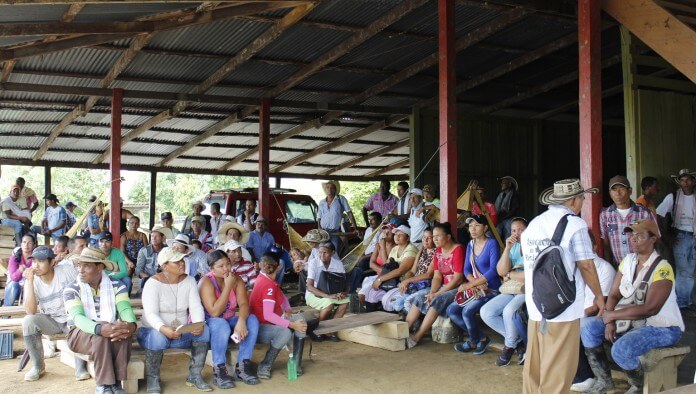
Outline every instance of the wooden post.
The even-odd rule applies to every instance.
[[[279,176],[277,176],[273,179],[275,179],[275,188],[279,189],[281,188],[281,184],[282,178]]]
[[[44,166],[44,197],[52,193],[52,173],[51,171],[52,167],[48,166]],[[44,236],[44,245],[50,245],[50,236]],[[43,200],[44,204],[44,210],[47,205],[45,200]]]
[[[455,29],[455,2],[451,0],[438,0],[439,36],[439,111],[440,179],[441,219],[454,225],[457,221],[456,203],[457,197],[458,160],[456,148],[456,119],[457,121],[455,86],[456,88]]]
[[[259,214],[268,220],[270,215],[269,177],[270,167],[269,163],[270,159],[269,153],[270,149],[270,98],[266,97],[261,100],[261,104],[259,112],[259,153],[258,157],[259,169],[259,185],[258,190],[259,210]]]
[[[157,176],[157,172],[153,171],[150,174],[150,185],[149,208],[149,228],[150,230],[155,227],[156,213],[156,196]]]
[[[121,129],[122,107],[123,89],[113,89],[111,115],[111,133],[110,156],[110,198],[111,202],[109,220],[109,227],[113,237],[113,247],[118,248],[120,245],[120,232],[121,210],[120,203],[121,197],[120,193],[121,177]]]
[[[578,0],[579,83],[580,175],[582,185],[586,188],[595,187],[600,188],[600,193],[588,196],[582,209],[582,215],[597,239],[599,239],[599,214],[602,204],[602,127],[601,86],[601,5],[599,0]],[[598,248],[599,254],[602,255],[602,248]]]

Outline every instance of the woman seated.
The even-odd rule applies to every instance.
[[[231,271],[231,264],[227,255],[219,250],[215,250],[206,256],[210,271],[202,277],[199,285],[201,298],[205,311],[206,320],[210,333],[210,340],[214,369],[214,384],[221,389],[225,389],[234,387],[233,379],[229,376],[226,366],[226,353],[231,334],[234,333],[232,339],[240,345],[235,370],[235,376],[246,384],[253,385],[259,383],[258,379],[251,371],[251,359],[258,332],[259,323],[255,315],[250,315],[250,309],[245,285],[243,280]],[[239,310],[237,315],[236,308]]]
[[[305,297],[308,306],[315,309],[319,310],[319,321],[328,320],[336,306],[336,310],[332,318],[340,318],[344,316],[351,298],[347,296],[348,292],[348,281],[346,277],[344,290],[328,293],[319,289],[321,276],[324,271],[346,275],[343,264],[339,259],[334,257],[335,248],[332,242],[324,242],[319,245],[319,259],[310,260],[308,267],[307,280],[307,290]],[[316,336],[312,336],[313,341],[319,341],[326,339],[333,341],[338,341],[338,338],[333,334],[327,334],[323,338]]]
[[[397,227],[391,224],[388,224],[382,227],[382,231],[379,236],[380,238],[375,248],[369,261],[369,269],[378,275],[381,274],[382,267],[388,260],[389,254],[396,244],[394,238],[394,234],[392,231]]]
[[[391,288],[384,289],[383,283],[392,280],[399,281],[401,276],[410,270],[414,264],[418,250],[414,245],[410,243],[410,229],[406,224],[392,230],[394,235],[395,245],[389,253],[387,263],[397,265],[392,266],[390,271],[385,273],[384,265],[378,275],[371,276],[364,279],[362,285],[359,295],[361,302],[365,302],[368,307],[368,311],[378,309],[375,304],[379,305],[388,290],[399,287],[397,283]]]
[[[417,331],[407,339],[408,348],[414,347],[431,328],[438,316],[445,316],[446,309],[453,300],[457,287],[463,279],[464,248],[454,241],[450,224],[446,222],[433,225],[433,241],[436,247],[433,258],[433,277],[429,291],[418,294],[410,301],[412,305],[409,310],[406,318],[409,328],[413,328],[423,313],[425,316]]]
[[[411,301],[420,294],[422,296],[427,295],[430,289],[430,284],[434,270],[432,264],[435,251],[435,245],[433,241],[433,234],[431,229],[427,228],[423,233],[422,242],[423,247],[418,253],[416,257],[416,262],[409,271],[404,274],[404,278],[400,283],[397,291],[388,293],[383,299],[384,310],[400,313],[409,311],[412,305]]]
[[[655,250],[655,244],[658,240],[659,231],[653,219],[644,219],[625,228],[623,232],[630,233],[630,241],[635,252],[627,255],[620,264],[612,285],[604,313],[601,317],[585,317],[581,319],[580,335],[589,362],[596,379],[589,392],[598,393],[613,389],[610,369],[603,345],[604,338],[613,343],[611,352],[613,360],[626,372],[630,388],[626,393],[643,393],[643,373],[639,357],[652,349],[674,345],[678,342],[685,328],[683,320],[677,304],[674,286],[675,276],[672,268],[668,261],[660,257]],[[618,307],[621,300],[622,308]]]
[[[480,315],[483,321],[490,327],[504,337],[504,348],[495,364],[499,366],[508,366],[516,349],[518,354],[518,364],[524,362],[525,346],[514,322],[514,315],[525,303],[525,296],[521,287],[512,294],[499,294],[483,306],[480,311]],[[504,250],[497,264],[497,271],[507,285],[516,284],[524,285],[524,263],[520,245],[520,236],[527,226],[527,220],[517,217],[511,221],[511,235],[507,238]]]
[[[128,269],[128,277],[132,276],[136,266],[138,254],[140,249],[148,245],[147,236],[138,230],[140,223],[139,217],[135,216],[131,216],[127,222],[128,231],[121,235],[120,250],[124,253]]]
[[[205,323],[205,316],[195,279],[185,273],[184,254],[170,247],[165,247],[159,253],[157,259],[161,272],[153,276],[146,283],[142,293],[143,309],[142,325],[137,334],[137,339],[141,347],[146,350],[147,393],[160,393],[160,368],[164,349],[172,348],[191,348],[191,360],[186,385],[193,386],[202,391],[209,391],[213,389],[202,379],[201,372],[205,363],[210,335],[206,324],[189,332],[181,333],[180,327],[192,323]]]
[[[456,344],[454,349],[461,352],[473,351],[475,355],[483,354],[491,342],[489,338],[485,336],[479,327],[476,319],[476,315],[484,304],[497,295],[500,284],[497,268],[497,263],[500,253],[497,241],[486,236],[488,229],[486,217],[482,215],[473,215],[466,220],[471,238],[466,251],[464,271],[467,281],[459,286],[458,292],[465,292],[471,290],[478,293],[475,299],[464,306],[460,306],[458,301],[452,302],[447,309],[447,314],[453,323],[469,333],[469,341]]]
[[[36,239],[30,234],[25,234],[21,239],[20,247],[15,249],[9,259],[8,264],[8,281],[6,285],[3,306],[13,306],[14,302],[19,298],[22,293],[25,280],[26,271],[32,267],[33,263],[32,255],[33,251],[36,246]]]
[[[282,267],[273,255],[266,252],[260,259],[261,272],[251,293],[251,310],[260,323],[258,339],[258,343],[266,343],[270,345],[265,357],[258,367],[257,373],[260,378],[270,379],[272,365],[283,347],[290,344],[297,364],[297,374],[302,376],[302,357],[307,326],[301,314],[293,315],[289,302],[275,278],[277,273]]]

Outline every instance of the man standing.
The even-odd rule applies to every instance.
[[[20,189],[19,196],[19,204],[21,208],[29,210],[32,214],[38,207],[39,203],[38,198],[34,190],[26,186],[25,185],[25,179],[19,176],[16,180],[16,185],[18,185]]]
[[[64,234],[67,221],[67,215],[65,209],[57,204],[59,201],[55,194],[49,194],[43,197],[47,202],[47,204],[42,222],[42,235],[49,236],[55,241],[60,236]]]
[[[131,355],[132,338],[137,328],[135,315],[131,307],[127,288],[122,282],[108,277],[104,271],[118,272],[119,267],[111,261],[105,260],[106,255],[96,248],[88,247],[83,250],[80,256],[76,257],[78,274],[77,281],[66,287],[63,293],[63,298],[68,316],[68,326],[71,326],[68,335],[68,346],[73,352],[90,355],[94,361],[95,378],[97,386],[94,393],[109,393],[118,394],[124,392],[119,381],[127,380],[127,366]]]
[[[65,206],[67,218],[66,227],[65,226],[66,231],[70,230],[72,227],[76,222],[76,218],[74,212],[75,207],[77,207],[77,206],[74,202],[70,201],[68,201]]]
[[[660,187],[659,182],[656,177],[649,176],[645,176],[641,181],[641,188],[643,194],[637,198],[636,203],[640,204],[649,209],[650,209],[653,215],[657,215],[656,208],[655,199],[660,192]]]
[[[256,212],[256,208],[257,204],[256,200],[248,199],[245,203],[245,210],[237,215],[236,219],[237,223],[241,225],[248,231],[252,232],[255,228],[255,224],[259,216]]]
[[[578,365],[580,320],[584,315],[584,291],[585,285],[589,286],[595,296],[599,317],[603,313],[605,305],[593,259],[595,255],[593,251],[586,222],[576,215],[580,213],[586,193],[598,193],[596,188],[585,190],[577,179],[568,179],[555,182],[553,187],[542,192],[539,198],[540,204],[549,206],[548,210],[533,219],[520,238],[525,267],[525,296],[529,319],[528,332],[529,336],[524,367],[524,378],[523,391],[528,394],[568,392]],[[534,288],[533,277],[535,259],[540,252],[551,244],[551,240],[559,222],[565,215],[569,215],[566,229],[559,243],[565,255],[566,271],[574,273],[576,293],[574,302],[555,318],[542,321],[542,316],[535,303],[532,296]]]
[[[185,234],[189,234],[191,230],[191,218],[199,216],[203,216],[205,219],[204,229],[209,232],[211,231],[210,222],[210,215],[202,215],[202,211],[205,209],[205,205],[200,201],[195,201],[191,206],[193,213],[187,216],[183,224],[181,229],[181,233]]]
[[[223,216],[220,211],[220,204],[216,202],[211,204],[211,209],[210,207],[211,215],[210,221],[211,229],[210,231],[213,242],[212,243],[213,246],[218,243],[218,232],[223,220]]]
[[[365,223],[369,223],[368,216],[368,211],[379,212],[381,217],[387,215],[395,209],[398,202],[397,197],[390,193],[390,183],[387,179],[380,182],[379,193],[372,195],[366,202],[362,209],[362,213]]]
[[[402,181],[397,184],[397,188],[398,200],[394,210],[390,213],[389,217],[390,223],[394,224],[397,227],[402,224],[406,224],[408,219],[410,210],[409,209],[409,183]]]
[[[32,368],[24,376],[25,381],[34,381],[39,379],[45,370],[44,355],[41,337],[43,334],[52,335],[68,332],[67,322],[68,318],[62,298],[63,290],[75,281],[77,273],[72,264],[57,266],[55,256],[52,250],[45,246],[40,246],[33,250],[32,257],[34,262],[31,268],[27,269],[25,276],[24,305],[26,315],[23,320],[22,327],[25,344],[32,363]],[[75,376],[77,380],[87,380],[90,376],[86,367],[86,361],[75,358]]]
[[[27,209],[22,209],[18,204],[20,189],[19,185],[13,185],[10,190],[9,196],[4,199],[0,202],[2,213],[2,225],[13,228],[15,236],[15,242],[17,246],[21,245],[21,240],[24,227],[28,228],[31,224],[31,212]]]
[[[424,214],[422,209],[423,205],[423,193],[421,189],[413,188],[410,195],[410,214],[408,218],[408,223],[411,230],[411,235],[410,239],[413,244],[420,248],[423,234],[428,225],[424,220]]]
[[[157,273],[159,266],[157,262],[157,254],[164,248],[165,236],[162,227],[156,227],[152,229],[150,236],[150,244],[147,246],[140,249],[138,253],[136,266],[135,275],[140,278],[140,289],[143,289],[145,283],[149,278]]]
[[[504,176],[499,179],[501,191],[496,198],[495,202],[495,206],[498,216],[499,223],[497,227],[498,232],[503,240],[507,239],[510,234],[510,228],[512,221],[516,216],[520,205],[517,181],[511,176]]]
[[[271,246],[275,244],[275,240],[272,234],[267,231],[267,221],[263,216],[258,216],[255,223],[256,230],[251,232],[248,243],[247,242],[246,247],[251,254],[252,260],[254,262],[258,262],[261,256],[266,253]]]
[[[604,257],[616,268],[627,254],[634,252],[633,247],[630,241],[630,234],[624,233],[623,229],[628,227],[633,223],[637,222],[643,219],[655,220],[649,209],[641,205],[634,203],[630,198],[632,191],[629,181],[625,176],[617,175],[610,179],[609,184],[609,193],[611,198],[614,203],[600,212],[600,234],[604,250]]]
[[[111,279],[122,281],[126,286],[129,293],[132,286],[132,280],[130,276],[128,276],[128,265],[126,261],[124,253],[120,249],[112,247],[112,235],[110,231],[105,231],[100,234],[99,243],[99,249],[106,255],[106,259],[118,265],[118,270],[114,270],[106,269],[105,272]]]
[[[675,288],[677,296],[677,303],[680,308],[686,308],[692,305],[692,292],[694,285],[693,273],[696,266],[696,241],[693,234],[696,229],[696,195],[694,195],[694,187],[696,183],[696,173],[688,169],[681,169],[678,174],[671,176],[680,187],[677,191],[666,195],[663,201],[656,209],[658,215],[663,219],[670,218],[668,221],[673,229],[675,238],[672,245],[676,268],[676,277]]]
[[[357,224],[348,202],[344,196],[340,195],[340,185],[338,181],[332,180],[322,184],[326,197],[319,202],[318,211],[319,228],[328,232],[331,236],[331,241],[334,245],[336,251],[340,250],[339,245],[339,236],[333,234],[342,232],[341,226],[342,222],[342,216],[344,212],[347,214],[355,232],[359,234]]]

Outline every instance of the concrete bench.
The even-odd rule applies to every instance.
[[[684,358],[690,351],[690,346],[674,346],[654,349],[639,358],[644,371],[644,393],[654,393],[675,388],[677,385],[677,373],[678,367]]]

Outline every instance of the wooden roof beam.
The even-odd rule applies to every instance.
[[[405,159],[396,162],[388,166],[368,173],[363,176],[366,177],[375,177],[397,169],[399,169],[405,166],[408,166],[410,162],[410,159]]]
[[[330,151],[358,139],[399,122],[408,117],[404,116],[399,116],[377,122],[367,127],[355,131],[335,141],[323,145],[312,150],[312,152],[300,155],[290,160],[283,164],[271,169],[271,173],[278,173],[312,158]]]
[[[324,175],[327,176],[360,163],[383,155],[394,150],[399,149],[403,147],[409,146],[409,140],[408,138],[401,141],[391,145],[380,148],[374,151],[367,154],[348,161],[328,170],[321,173],[320,175]]]

